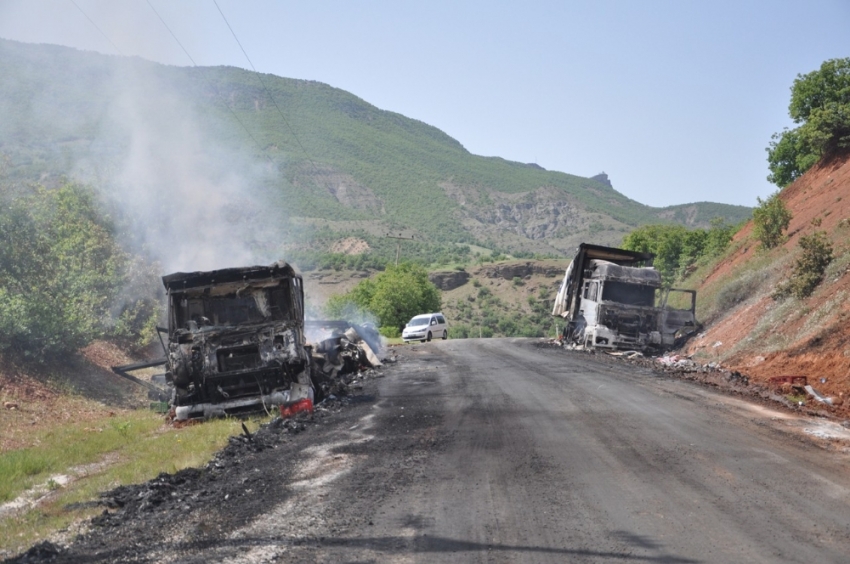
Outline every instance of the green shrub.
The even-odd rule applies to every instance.
[[[793,216],[779,196],[779,192],[775,192],[765,200],[757,199],[759,205],[753,210],[754,235],[766,249],[774,248],[784,241],[784,234]]]
[[[791,89],[792,94],[789,106],[789,115],[799,126],[773,135],[768,148],[769,181],[783,187],[797,179],[823,157],[836,149],[850,147],[850,58],[826,60],[820,68],[805,75],[798,75]]]
[[[462,324],[455,324],[450,326],[448,332],[450,338],[455,339],[461,339],[470,337],[470,329],[468,325]]]
[[[385,337],[392,339],[401,337],[401,331],[399,328],[391,326],[382,326],[379,330],[380,334]]]
[[[711,226],[708,230],[702,229],[689,230],[680,225],[647,225],[634,230],[624,237],[622,247],[629,250],[651,253],[655,256],[653,265],[661,273],[665,286],[670,286],[677,277],[684,278],[689,273],[689,269],[698,262],[718,256],[727,248],[737,227],[728,225],[720,218],[716,218],[711,221]]]
[[[795,262],[791,277],[785,284],[781,285],[775,294],[776,298],[790,295],[802,299],[810,296],[823,279],[825,270],[834,257],[833,248],[824,231],[819,231],[810,235],[801,237],[799,243],[801,251]]]

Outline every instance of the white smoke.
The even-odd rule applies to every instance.
[[[189,88],[185,76],[191,69],[177,71],[141,61],[131,61],[114,74],[113,94],[107,116],[93,146],[94,154],[112,152],[112,157],[102,161],[87,159],[78,163],[77,175],[94,174],[103,187],[106,200],[124,216],[132,218],[132,231],[127,237],[158,261],[166,272],[205,270],[274,262],[281,248],[281,211],[273,195],[273,185],[279,172],[243,143],[232,140],[251,139],[235,120],[225,118],[230,115],[224,101],[211,96],[195,100],[207,85],[203,80]],[[104,168],[103,162],[112,162],[111,166]],[[230,139],[224,143],[218,136]]]

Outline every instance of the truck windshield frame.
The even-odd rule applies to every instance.
[[[646,285],[642,285],[616,281],[605,281],[603,285],[601,301],[615,302],[624,305],[653,307],[655,302],[655,287]]]
[[[176,328],[186,328],[190,320],[196,322],[199,327],[208,324],[214,326],[230,326],[292,320],[293,309],[292,294],[288,280],[282,280],[277,286],[255,289],[244,292],[232,292],[221,295],[211,296],[202,291],[191,290],[172,294],[174,316]]]

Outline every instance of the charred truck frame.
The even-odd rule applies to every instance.
[[[169,390],[174,419],[181,420],[257,411],[307,398],[312,400],[314,392],[311,382],[311,356],[304,339],[304,294],[302,277],[287,263],[281,261],[271,265],[223,269],[209,272],[175,273],[162,278],[167,293],[168,327],[157,329],[168,334],[168,343],[162,343],[166,356],[159,360],[112,368],[115,372],[151,389],[152,396],[162,400]],[[132,376],[128,372],[159,365],[166,365],[164,379],[171,389],[165,390]]]
[[[225,269],[208,272],[174,273],[163,277],[168,306],[167,382],[173,386],[171,402],[178,420],[250,411],[313,397],[310,375],[310,355],[304,340],[304,299],[303,280],[289,264],[281,261],[271,265]]]
[[[655,255],[583,243],[567,269],[553,307],[553,314],[567,320],[562,335],[565,340],[589,348],[628,349],[640,350],[672,348],[682,339],[696,330],[695,307],[696,291],[664,288],[660,272],[651,266]],[[667,305],[672,294],[677,294],[676,299],[687,306],[681,310]]]

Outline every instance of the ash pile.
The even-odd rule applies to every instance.
[[[342,320],[312,320],[305,322],[305,335],[308,345],[311,349],[312,363],[312,380],[316,390],[317,400],[339,393],[338,387],[352,375],[382,366],[384,362],[393,360],[386,357],[380,334],[373,324],[357,324]]]

